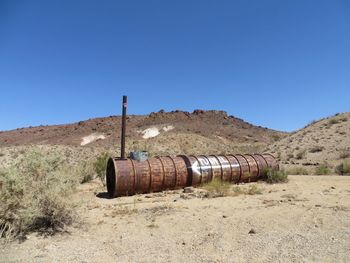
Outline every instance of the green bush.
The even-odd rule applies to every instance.
[[[343,175],[350,175],[350,163],[342,163],[338,165],[335,168],[335,170],[336,174]]]
[[[97,175],[100,179],[103,184],[105,185],[105,180],[107,164],[108,159],[110,155],[107,153],[103,153],[97,157],[95,162],[94,163],[94,169]]]
[[[288,180],[288,175],[284,172],[286,171],[282,170],[268,169],[266,172],[266,182],[272,184],[276,183],[287,182]]]
[[[22,236],[29,232],[34,231],[42,232],[44,234],[52,234],[63,229],[67,225],[71,224],[75,218],[73,211],[73,203],[69,201],[69,197],[75,188],[77,181],[69,174],[70,169],[66,168],[61,168],[62,162],[59,158],[55,157],[45,156],[37,152],[32,152],[25,155],[22,161],[18,165],[0,170],[0,237],[10,238]]]
[[[331,170],[327,165],[323,164],[324,165],[317,166],[315,170],[315,174],[318,175],[326,175],[331,173]]]

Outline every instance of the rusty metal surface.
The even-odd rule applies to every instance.
[[[245,155],[238,154],[234,155],[211,155],[189,156],[183,155],[174,157],[168,156],[164,156],[151,158],[145,161],[139,161],[128,159],[114,158],[110,158],[107,165],[107,189],[110,196],[114,197],[161,191],[169,189],[173,189],[182,188],[188,186],[197,186],[215,179],[234,183],[251,182],[258,180],[267,168],[278,169],[278,163],[272,155],[268,154],[247,154]]]
[[[122,111],[122,123],[121,140],[121,159],[125,159],[125,145],[126,127],[126,116],[127,100],[127,96],[123,96]]]

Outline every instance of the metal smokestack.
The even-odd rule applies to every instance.
[[[127,96],[123,96],[122,113],[122,123],[121,140],[121,159],[126,159],[125,156],[125,142],[126,124],[126,116],[127,100]]]

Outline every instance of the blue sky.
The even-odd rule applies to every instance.
[[[251,123],[279,130],[290,131],[300,128],[315,119],[350,110],[350,1],[295,0],[193,1],[189,0],[89,1],[40,1],[0,0],[0,131],[29,126],[68,123],[101,116],[119,115],[121,111],[121,95],[128,95],[128,114],[145,114],[162,109],[168,111],[179,109],[190,111],[197,109],[211,109],[224,110]]]

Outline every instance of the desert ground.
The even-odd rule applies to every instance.
[[[340,176],[335,174],[350,175],[350,113],[346,112],[318,120],[295,132],[285,133],[253,125],[221,111],[207,111],[197,110],[192,113],[180,111],[166,112],[162,111],[143,116],[128,116],[126,145],[127,153],[136,150],[147,150],[150,156],[186,154],[220,154],[268,152],[274,154],[285,174],[289,174],[289,181],[285,183],[269,184],[264,181],[237,186],[231,185],[229,190],[221,194],[213,193],[211,189],[194,188],[109,199],[96,168],[102,168],[101,163],[96,161],[105,153],[109,156],[120,156],[119,138],[120,118],[115,116],[93,119],[72,124],[32,127],[0,132],[0,262],[234,262],[350,262],[350,176]],[[15,227],[14,238],[8,239],[2,230],[9,230],[8,225]],[[53,232],[50,223],[56,224],[62,221],[63,228]]]
[[[214,198],[209,196],[204,189],[195,189],[179,190],[110,199],[106,198],[105,189],[97,179],[80,186],[73,198],[79,203],[79,221],[65,232],[51,236],[45,236],[35,233],[28,235],[26,240],[1,244],[1,262],[350,262],[350,176],[289,176],[289,183],[271,184],[261,182],[239,185],[240,189],[255,189],[251,192],[242,190],[242,194]]]

